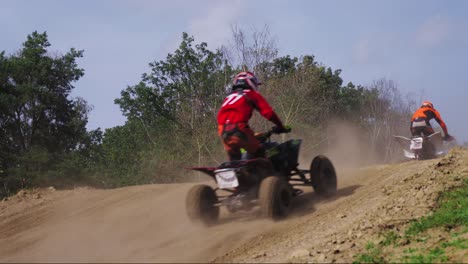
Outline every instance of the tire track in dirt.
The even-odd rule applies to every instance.
[[[0,262],[148,262],[183,262],[204,261],[228,251],[244,242],[266,228],[268,224],[251,218],[248,214],[238,214],[234,216],[226,216],[220,224],[209,229],[191,224],[185,215],[185,194],[192,184],[169,184],[165,185],[148,185],[109,190],[82,189],[66,192],[62,200],[52,202],[43,208],[33,208],[28,212],[23,212],[22,219],[28,220],[33,215],[46,213],[41,221],[29,222],[26,228],[24,221],[5,221],[0,227]],[[14,233],[6,237],[7,232]]]
[[[410,220],[427,214],[434,205],[438,193],[443,190],[449,189],[460,184],[462,180],[468,173],[468,151],[455,150],[445,158],[425,161],[415,161],[398,164],[377,166],[364,169],[340,182],[338,196],[331,199],[320,201],[314,194],[310,194],[314,211],[278,224],[274,230],[268,231],[244,244],[238,248],[222,256],[212,259],[212,262],[316,262],[336,262],[349,263],[353,262],[357,247],[363,250],[367,241],[375,238],[375,234],[380,230],[389,226],[395,226],[399,223],[406,223]]]
[[[307,244],[307,246],[323,243],[331,234],[338,232],[347,232],[347,227],[356,221],[360,221],[364,212],[371,210],[379,205],[378,200],[380,195],[375,190],[380,186],[384,186],[388,178],[381,174],[380,168],[371,168],[366,170],[362,170],[356,173],[344,181],[339,181],[339,186],[336,196],[328,199],[321,199],[312,192],[307,193],[298,201],[300,209],[295,212],[300,217],[293,217],[286,221],[278,223],[276,229],[257,237],[233,251],[222,257],[219,257],[213,260],[219,262],[241,262],[245,261],[249,262],[252,258],[256,261],[268,261],[272,259],[285,258],[279,261],[285,261],[297,247],[301,247],[301,244]],[[412,169],[417,169],[420,165],[414,164]]]
[[[305,188],[305,193],[295,200],[293,212],[288,219],[278,222],[256,219],[256,213],[240,213],[229,215],[222,211],[222,218],[219,224],[209,229],[190,223],[185,214],[184,196],[193,184],[173,184],[147,185],[108,190],[98,190],[82,188],[69,191],[55,191],[46,202],[38,202],[33,206],[12,200],[0,203],[0,258],[0,262],[206,262],[288,262],[298,249],[316,248],[324,252],[314,252],[317,261],[331,262],[324,256],[331,253],[340,241],[333,241],[338,234],[349,234],[356,240],[365,235],[365,231],[384,220],[375,217],[368,219],[369,213],[385,205],[389,198],[384,189],[391,187],[398,190],[400,183],[410,185],[411,181],[404,183],[404,179],[433,167],[440,160],[432,160],[370,167],[351,172],[341,171],[337,167],[339,188],[336,196],[322,201],[310,188]],[[351,260],[350,256],[342,255],[341,261]]]

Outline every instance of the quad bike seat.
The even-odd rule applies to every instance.
[[[237,160],[233,161],[228,161],[221,163],[218,167],[219,169],[226,168],[233,168],[242,166],[245,162],[244,160]]]

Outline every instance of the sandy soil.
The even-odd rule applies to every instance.
[[[353,254],[362,249],[366,241],[383,228],[392,228],[411,219],[428,213],[434,205],[438,192],[461,184],[463,178],[468,177],[468,150],[456,149],[443,159],[376,166],[351,171],[338,168],[339,190],[335,197],[323,201],[310,189],[296,199],[292,214],[288,219],[279,222],[257,219],[255,213],[239,213],[232,216],[223,211],[221,222],[216,226],[208,228],[191,224],[185,214],[184,198],[187,191],[193,184],[146,185],[109,190],[98,190],[87,188],[60,191],[49,189],[23,191],[5,201],[0,202],[0,262],[251,262],[283,262],[287,261],[340,262],[351,262]]]

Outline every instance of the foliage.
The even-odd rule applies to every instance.
[[[447,262],[448,258],[445,254],[444,250],[437,247],[435,248],[430,250],[427,255],[419,253],[419,254],[412,252],[411,251],[409,255],[404,255],[402,258],[402,262],[405,263],[436,263]]]
[[[156,61],[149,64],[151,72],[143,74],[141,82],[122,91],[121,97],[115,100],[129,121],[120,129],[124,130],[132,127],[128,133],[133,133],[131,147],[124,150],[131,153],[119,153],[119,144],[126,144],[123,137],[131,138],[126,136],[117,136],[115,141],[104,141],[103,148],[114,153],[106,161],[116,165],[111,167],[117,174],[137,178],[137,174],[147,171],[142,177],[160,182],[168,182],[180,180],[174,172],[179,166],[188,165],[187,161],[197,159],[199,164],[206,160],[206,156],[214,152],[213,138],[216,138],[216,125],[215,120],[218,108],[225,93],[224,88],[233,70],[226,64],[221,53],[208,50],[206,43],[193,45],[194,39],[184,32],[179,48],[164,61]],[[155,170],[165,177],[156,175]],[[120,165],[129,169],[120,169]],[[109,136],[106,131],[105,139]],[[146,168],[140,168],[145,164]]]
[[[128,86],[115,101],[127,119],[124,125],[102,130],[85,131],[90,106],[82,98],[69,98],[74,85],[84,75],[84,70],[78,67],[76,59],[82,57],[83,52],[72,49],[63,56],[51,55],[46,33],[40,34],[35,32],[29,36],[23,47],[17,54],[7,56],[0,52],[0,125],[0,177],[5,190],[53,182],[60,185],[90,184],[102,187],[114,187],[146,183],[185,181],[195,176],[182,168],[194,165],[215,165],[222,161],[225,155],[217,135],[216,115],[233,75],[241,70],[254,70],[264,82],[261,91],[285,123],[294,126],[294,136],[306,139],[305,149],[324,147],[337,136],[326,129],[332,119],[351,122],[361,129],[363,134],[371,138],[372,148],[377,149],[381,160],[389,160],[392,155],[391,134],[400,131],[401,124],[406,124],[410,113],[410,103],[402,99],[394,82],[381,80],[368,87],[350,83],[343,85],[340,69],[332,69],[316,61],[313,55],[277,57],[278,50],[267,26],[259,30],[254,28],[251,36],[238,27],[233,27],[233,45],[212,52],[206,42],[196,44],[193,36],[183,33],[179,47],[164,60],[149,62],[149,69],[135,85]],[[256,115],[250,124],[257,130],[272,125]]]
[[[400,237],[397,233],[392,230],[384,234],[384,240],[382,241],[382,245],[384,246],[395,245],[398,240]]]
[[[292,123],[296,122],[305,124],[316,125],[324,125],[329,120],[335,117],[346,119],[354,117],[357,122],[360,118],[360,108],[364,105],[372,92],[361,86],[356,87],[352,83],[342,86],[343,81],[340,76],[341,70],[333,70],[321,65],[314,60],[314,56],[307,55],[300,58],[287,56],[275,59],[269,66],[270,71],[265,94],[283,115],[287,123]]]
[[[87,116],[90,109],[85,100],[80,98],[70,99],[70,93],[74,87],[73,83],[81,78],[85,71],[77,66],[76,59],[82,57],[83,51],[79,51],[72,48],[64,55],[52,55],[47,51],[50,45],[46,32],[42,33],[33,32],[23,44],[23,48],[15,54],[6,56],[4,52],[0,53],[0,156],[0,180],[3,186],[0,196],[10,189],[38,183],[42,175],[46,175],[50,169],[55,167],[69,153],[75,150],[78,146],[87,136],[86,128]]]
[[[460,249],[464,249],[464,250],[468,249],[468,239],[464,238],[458,238],[448,242],[443,242],[441,245],[442,248],[453,247]]]

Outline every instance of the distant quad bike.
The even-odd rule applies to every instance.
[[[402,147],[404,156],[409,159],[419,160],[423,160],[436,158],[447,154],[449,149],[455,144],[453,138],[448,141],[443,140],[440,132],[436,132],[428,136],[421,135],[408,138],[401,136],[393,136]],[[449,141],[453,141],[452,143]]]
[[[318,155],[311,161],[310,170],[298,169],[298,159],[301,139],[294,139],[281,143],[271,142],[270,137],[276,133],[274,127],[270,131],[258,134],[257,138],[262,142],[266,150],[267,158],[249,158],[245,152],[241,160],[224,162],[217,167],[193,167],[189,169],[204,172],[217,182],[217,189],[204,184],[195,185],[189,191],[186,197],[186,208],[189,218],[195,222],[201,222],[207,225],[215,224],[219,218],[220,207],[225,206],[229,212],[233,213],[240,210],[251,211],[255,206],[260,206],[260,213],[264,217],[276,220],[286,217],[290,210],[293,198],[301,194],[302,190],[293,187],[298,186],[312,186],[315,192],[321,196],[330,196],[337,191],[337,178],[333,164],[326,156]],[[218,195],[219,191],[224,191],[227,195]]]

